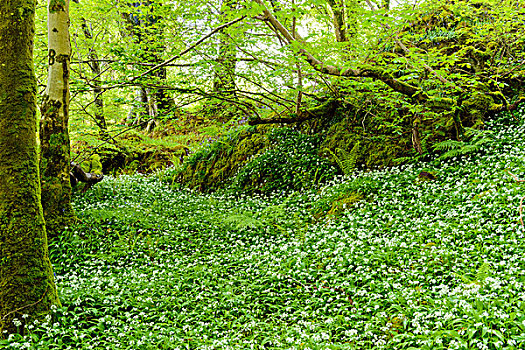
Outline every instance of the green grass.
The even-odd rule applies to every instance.
[[[352,175],[337,179],[321,188],[269,196],[234,196],[227,193],[204,195],[188,190],[172,191],[155,177],[131,176],[109,177],[89,192],[75,197],[75,206],[82,222],[66,231],[59,241],[52,242],[51,251],[59,293],[63,305],[49,322],[32,325],[26,337],[13,337],[0,347],[44,349],[524,349],[525,341],[525,229],[519,222],[519,202],[525,194],[524,184],[515,182],[504,169],[525,177],[525,126],[507,121],[491,123],[495,137],[473,155]],[[332,202],[358,192],[365,198],[332,215],[318,215],[329,210]],[[417,175],[422,170],[435,172],[438,181],[420,181]]]

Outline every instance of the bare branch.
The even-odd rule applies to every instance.
[[[134,85],[134,81],[147,75],[167,65],[186,54],[194,49],[206,40],[221,30],[234,24],[246,18],[247,17],[243,16],[236,19],[217,27],[210,32],[206,35],[202,37],[194,43],[178,54],[151,68],[145,72],[136,76],[128,78],[128,81],[109,86],[101,86],[102,89],[107,90],[120,87]]]

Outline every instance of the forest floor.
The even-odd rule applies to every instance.
[[[50,321],[29,326],[29,336],[12,338],[0,347],[46,349],[524,349],[525,343],[525,229],[520,220],[520,201],[525,194],[525,185],[510,175],[525,176],[525,124],[508,120],[489,123],[494,139],[474,155],[361,173],[339,178],[318,188],[263,197],[223,193],[203,194],[187,190],[173,190],[157,176],[130,176],[108,177],[89,192],[75,195],[75,206],[81,221],[50,244],[51,255],[62,305]],[[422,170],[435,173],[437,180],[426,181],[418,176]]]

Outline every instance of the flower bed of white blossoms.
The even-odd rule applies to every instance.
[[[0,343],[0,347],[48,349],[525,349],[525,230],[520,221],[520,200],[525,194],[525,187],[508,173],[525,177],[525,125],[510,119],[488,123],[495,136],[481,151],[467,157],[354,174],[313,190],[265,197],[220,194],[204,195],[187,190],[171,191],[155,177],[127,176],[106,179],[91,191],[74,199],[81,222],[50,245],[62,307],[46,321],[28,325],[25,336],[14,336]],[[360,191],[365,199],[349,206],[338,215],[313,218],[312,210],[354,191]],[[421,181],[417,176],[423,170],[436,172],[436,181]]]

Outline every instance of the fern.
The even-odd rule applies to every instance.
[[[418,154],[414,156],[409,156],[396,158],[392,160],[394,164],[394,165],[409,164],[416,163],[428,156],[428,152],[426,152],[422,154]]]
[[[490,266],[488,263],[484,262],[478,270],[475,277],[475,280],[481,283],[482,281],[483,283],[486,278],[490,277]]]
[[[256,229],[267,227],[272,227],[276,228],[282,232],[286,230],[278,223],[285,221],[288,217],[288,213],[286,212],[286,208],[291,199],[296,195],[293,191],[281,204],[267,206],[263,211],[258,214],[248,210],[231,214],[223,219],[219,219],[221,224],[227,224],[231,225],[238,230],[244,230],[249,228]]]
[[[464,144],[464,142],[453,140],[445,140],[445,141],[438,143],[435,145],[434,146],[434,150],[444,150],[448,151],[449,150],[461,148]]]
[[[490,265],[486,262],[484,262],[477,271],[474,277],[470,278],[465,275],[455,274],[456,276],[457,277],[461,279],[464,284],[471,284],[473,283],[478,284],[482,284],[489,276],[490,278]]]
[[[342,171],[344,175],[348,175],[352,173],[355,169],[357,164],[357,160],[360,155],[360,143],[358,140],[354,145],[350,152],[346,152],[345,150],[340,148],[336,148],[334,152],[329,149],[325,149],[330,153],[335,160],[339,167]]]
[[[437,159],[447,159],[474,153],[480,150],[482,146],[493,141],[493,136],[492,132],[488,131],[482,131],[470,128],[467,128],[465,134],[468,140],[468,141],[445,140],[445,141],[438,143],[434,145],[434,151],[446,151]]]
[[[457,149],[453,149],[441,155],[438,159],[445,160],[443,159],[448,159],[460,156],[462,155],[461,150],[461,148],[455,148]]]
[[[225,218],[223,222],[227,224],[232,224],[236,229],[243,230],[249,228],[258,228],[263,226],[263,222],[255,218],[253,212],[246,212],[244,213],[240,213],[231,215]]]

